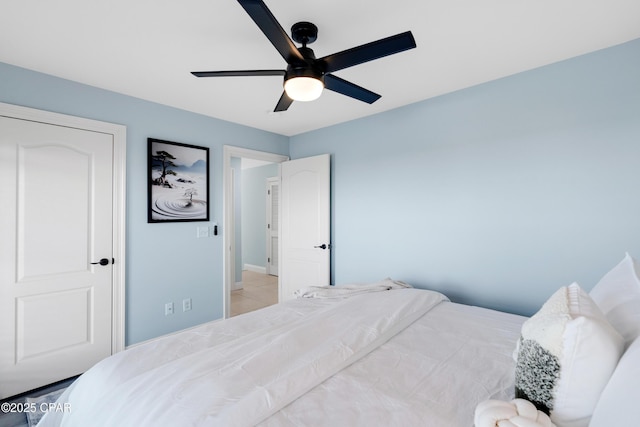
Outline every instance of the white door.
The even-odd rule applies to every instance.
[[[267,274],[271,275],[278,276],[278,250],[279,218],[278,212],[279,202],[279,179],[276,177],[267,179],[267,201],[266,205],[267,217],[266,221],[267,227],[266,233],[267,251]]]
[[[0,240],[0,397],[10,396],[79,374],[112,352],[112,278],[113,236],[112,181],[114,148],[113,135],[13,118],[0,117],[0,228],[2,236]],[[103,258],[106,265],[95,264]]]
[[[330,285],[330,155],[326,154],[307,158],[298,159],[281,163],[281,227],[280,244],[281,248],[280,267],[280,302],[292,298],[294,291],[302,287],[313,285]]]

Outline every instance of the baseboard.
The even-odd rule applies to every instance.
[[[258,273],[265,274],[266,274],[266,267],[249,264],[244,264],[243,269],[244,270],[246,270]]]
[[[239,281],[241,282],[236,282],[230,286],[232,291],[237,290],[243,289],[243,282]]]

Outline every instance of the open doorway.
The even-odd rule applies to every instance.
[[[230,304],[230,317],[278,303],[278,292],[277,271],[273,271],[271,260],[276,261],[277,257],[272,256],[270,242],[277,247],[277,225],[273,225],[269,218],[273,216],[277,219],[277,206],[269,206],[271,189],[267,188],[269,182],[278,181],[279,172],[277,163],[248,158],[232,157],[231,162],[234,178],[234,207],[235,283],[231,283]],[[276,236],[268,236],[270,229],[276,232]]]
[[[278,299],[279,281],[272,262],[277,261],[277,250],[274,260],[273,243],[278,237],[277,210],[274,218],[273,206],[268,206],[273,199],[269,193],[270,184],[279,182],[279,163],[288,160],[287,156],[228,146],[224,146],[224,215],[223,222],[225,279],[224,280],[224,317],[229,317],[276,303]]]

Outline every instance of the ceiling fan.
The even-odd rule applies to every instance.
[[[313,50],[306,46],[317,39],[318,28],[310,22],[298,22],[291,27],[292,38],[303,46],[297,47],[281,26],[262,0],[237,0],[258,26],[288,64],[286,70],[250,70],[228,71],[209,71],[191,72],[198,77],[261,76],[284,76],[284,91],[274,110],[275,112],[287,110],[293,101],[310,101],[318,98],[324,88],[370,104],[379,99],[380,95],[334,75],[331,73],[353,66],[417,47],[411,31],[402,33],[316,59]]]

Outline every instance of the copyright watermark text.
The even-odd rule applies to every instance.
[[[30,402],[3,402],[0,406],[0,411],[3,413],[16,413],[57,412],[71,412],[71,404],[67,402],[62,403],[58,402],[44,402],[40,403]]]

